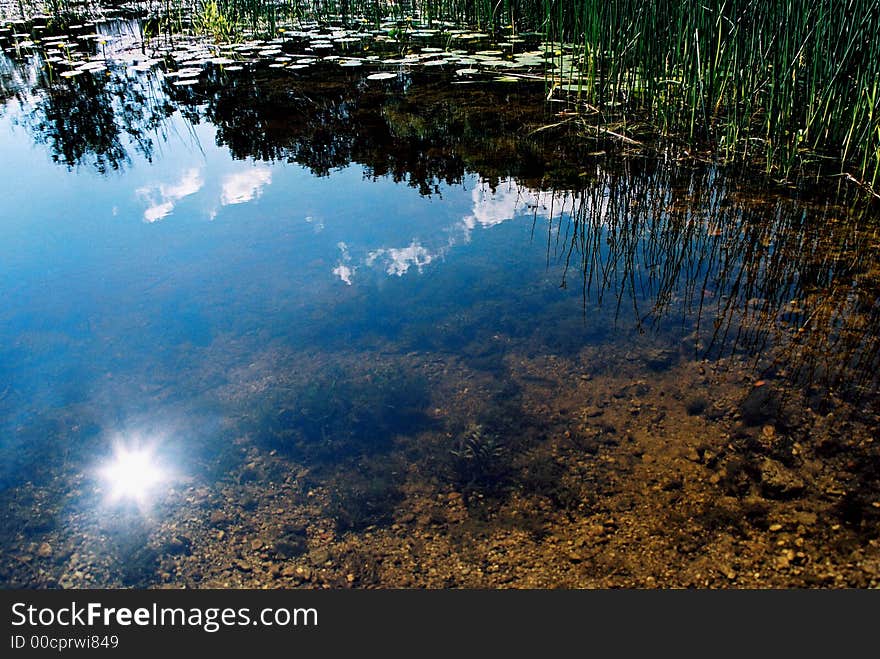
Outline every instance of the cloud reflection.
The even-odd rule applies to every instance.
[[[423,275],[426,267],[445,256],[448,251],[456,245],[470,242],[472,233],[478,229],[489,229],[520,216],[533,216],[547,219],[574,214],[583,201],[572,193],[536,190],[520,184],[511,178],[492,186],[485,181],[477,185],[471,191],[472,204],[470,213],[438,232],[444,242],[438,245],[438,241],[430,237],[425,243],[414,237],[407,247],[382,247],[369,251],[360,263],[365,267],[380,267],[387,275],[400,277],[413,270]],[[345,243],[338,243],[343,256],[331,273],[348,285],[352,285],[352,278],[357,269]]]
[[[385,265],[385,270],[388,275],[403,276],[411,267],[415,266],[421,275],[423,268],[434,260],[435,256],[415,240],[408,247],[400,248],[382,248],[369,253],[365,262],[368,267],[379,261]]]
[[[348,264],[351,260],[348,250],[348,245],[344,242],[339,242],[337,245],[341,252],[341,261],[331,272],[346,284],[350,286],[352,285],[352,278],[355,274],[356,268],[349,265]]]
[[[512,219],[518,214],[533,213],[544,218],[555,217],[565,213],[574,214],[580,202],[570,193],[535,190],[521,185],[512,179],[507,179],[494,188],[484,181],[472,190],[473,207],[470,214],[463,218],[462,222],[467,236],[477,227],[490,228]]]
[[[144,221],[151,223],[161,220],[172,212],[177,202],[186,197],[196,193],[203,187],[204,181],[201,171],[197,168],[191,168],[182,174],[178,182],[170,185],[162,184],[145,186],[136,190],[136,194],[145,199],[149,205],[144,212]]]
[[[272,171],[267,167],[259,166],[248,170],[228,175],[222,180],[221,202],[222,206],[245,203],[259,196],[265,186],[271,183],[272,177]]]

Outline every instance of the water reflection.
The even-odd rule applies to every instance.
[[[15,122],[25,128],[36,143],[45,145],[54,161],[71,168],[86,165],[103,174],[122,169],[130,164],[130,151],[151,162],[156,148],[167,138],[165,123],[175,108],[162,92],[155,76],[126,70],[123,64],[108,60],[110,67],[87,72],[75,77],[64,78],[44,54],[37,52],[19,61],[14,61],[5,54],[0,54],[0,86],[5,103],[16,101],[21,110],[15,113]]]
[[[235,561],[243,575],[261,569],[240,556],[294,561],[333,535],[430,521],[446,514],[544,539],[551,524],[600,511],[603,538],[608,517],[628,508],[608,483],[644,462],[642,445],[606,464],[594,458],[662,432],[669,398],[688,408],[680,432],[715,432],[722,447],[691,446],[690,463],[724,465],[715,482],[727,497],[802,492],[806,486],[778,474],[796,466],[795,425],[761,409],[737,406],[766,380],[823,413],[847,402],[848,424],[876,413],[880,361],[876,208],[841,191],[779,191],[715,168],[620,154],[560,129],[533,132],[555,119],[541,84],[454,84],[446,73],[405,72],[380,86],[330,64],[294,74],[258,67],[234,73],[212,63],[192,86],[112,63],[109,70],[56,80],[39,60],[6,60],[3,65],[7,197],[35,199],[2,211],[0,395],[4,435],[3,491],[13,510],[2,544],[20,556],[42,552],[42,537],[61,543],[67,523],[87,537],[111,536],[114,556],[89,567],[98,577],[85,579],[72,549],[38,577],[13,562],[3,567],[6,583],[79,585],[153,585],[193,553],[216,550],[201,566],[230,564],[223,542],[248,536]],[[133,418],[177,429],[179,469],[193,476],[160,502],[175,526],[148,519],[97,519],[95,490],[84,469]],[[726,412],[682,389],[708,390],[706,366],[735,374]],[[849,474],[868,498],[877,489],[867,451]],[[840,507],[843,519],[871,522],[872,501],[848,498]],[[726,454],[740,439],[761,461]],[[677,493],[690,486],[675,478],[650,491]],[[278,537],[267,550],[247,519]],[[28,165],[14,187],[15,157]],[[710,429],[689,430],[703,411]],[[470,526],[449,531],[467,545]],[[614,511],[600,508],[603,495],[616,502]],[[535,496],[512,513],[503,507]]]
[[[70,166],[89,165],[103,174],[130,164],[129,148],[149,163],[170,129],[169,117],[179,108],[191,123],[206,120],[216,127],[216,140],[236,158],[300,163],[321,177],[358,162],[367,177],[405,181],[425,195],[437,195],[442,185],[470,184],[470,171],[481,177],[471,190],[473,210],[429,239],[415,235],[405,244],[366,245],[358,252],[342,239],[332,274],[350,286],[363,268],[377,268],[394,277],[419,272],[443,259],[451,246],[467,243],[476,226],[487,230],[526,212],[547,221],[547,257],[564,262],[563,287],[579,278],[585,304],[611,296],[618,312],[631,308],[635,325],[645,329],[673,311],[692,321],[697,330],[712,329],[704,347],[707,352],[746,349],[757,352],[783,335],[791,346],[792,372],[822,370],[833,382],[849,381],[863,391],[873,385],[872,323],[877,310],[865,288],[873,284],[866,229],[870,208],[845,211],[849,200],[815,205],[786,200],[767,191],[737,191],[733,179],[709,168],[697,172],[658,160],[599,163],[566,136],[527,137],[524,129],[547,122],[546,111],[528,85],[512,89],[503,85],[455,86],[444,76],[411,73],[382,86],[365,84],[360,74],[344,71],[279,75],[260,67],[231,76],[216,66],[195,86],[175,87],[148,71],[127,70],[120,50],[107,71],[60,80],[38,53],[16,63],[3,55],[4,96],[17,99],[19,110],[6,109],[57,162]],[[146,205],[142,218],[150,224],[170,216],[180,201],[198,193],[206,186],[203,167],[182,168],[176,179],[147,183],[135,191]],[[252,202],[272,181],[273,171],[264,165],[224,174],[214,208]],[[833,354],[844,349],[846,356],[819,370],[817,353]],[[861,368],[862,377],[846,378],[839,372],[846,365]],[[580,185],[570,185],[573,170]]]
[[[268,167],[256,167],[249,170],[228,175],[223,179],[220,203],[224,206],[229,205],[246,203],[259,196],[263,188],[271,183],[272,173]]]
[[[874,210],[870,203],[844,199],[796,202],[765,189],[743,186],[715,169],[696,170],[635,160],[621,169],[597,169],[593,188],[578,193],[570,203],[569,222],[548,225],[548,249],[565,262],[564,284],[582,288],[585,302],[608,300],[622,313],[631,308],[633,322],[642,329],[659,325],[667,315],[678,315],[683,327],[692,324],[701,340],[695,355],[716,357],[737,352],[773,355],[773,369],[803,383],[844,390],[859,397],[877,390],[877,368],[880,364],[876,262],[870,255],[876,243]]]
[[[520,216],[531,216],[536,226],[546,224],[546,263],[561,264],[560,285],[581,290],[584,312],[592,302],[613,305],[614,315],[641,330],[659,326],[668,315],[698,336],[696,356],[785,349],[786,372],[811,379],[820,372],[827,384],[868,392],[876,383],[876,303],[869,292],[876,283],[869,255],[871,208],[842,199],[812,204],[744,185],[712,168],[691,169],[660,160],[597,160],[593,148],[565,133],[526,134],[550,119],[535,86],[451,85],[447,75],[411,73],[382,85],[367,85],[359,73],[339,69],[279,75],[261,67],[231,75],[214,65],[198,83],[177,88],[151,71],[126,69],[123,50],[107,71],[59,80],[38,54],[17,63],[3,56],[4,91],[19,104],[6,110],[56,161],[70,167],[88,165],[103,174],[131,163],[129,148],[149,163],[175,126],[175,111],[196,141],[196,125],[204,119],[216,129],[215,138],[235,159],[296,162],[321,177],[357,162],[367,178],[405,181],[424,195],[437,196],[443,186],[470,186],[471,210],[428,233],[405,235],[402,243],[354,240],[344,232],[333,239],[338,255],[325,271],[351,287],[369,270],[396,277],[426,272],[469,241],[475,229],[489,230]],[[168,218],[182,200],[199,194],[213,196],[200,202],[208,218],[215,218],[220,207],[252,203],[273,181],[273,169],[257,164],[220,175],[219,183],[207,187],[205,165],[182,166],[175,177],[146,183],[136,188],[147,224]],[[308,212],[305,219],[318,233],[327,221]]]
[[[195,168],[191,168],[182,173],[176,183],[166,184],[161,183],[143,187],[137,189],[136,194],[144,199],[148,206],[143,212],[144,221],[152,223],[162,219],[169,215],[174,209],[176,203],[182,199],[198,192],[204,185],[204,179],[201,171]]]

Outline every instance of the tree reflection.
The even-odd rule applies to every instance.
[[[195,86],[175,86],[150,74],[133,75],[119,70],[61,80],[37,64],[27,74],[5,62],[1,70],[5,96],[18,96],[26,110],[21,121],[56,161],[70,167],[87,164],[104,173],[124,167],[132,148],[149,161],[168,117],[176,111],[192,123],[207,119],[217,128],[217,143],[227,146],[235,158],[295,162],[322,176],[353,163],[361,164],[367,177],[391,177],[428,195],[475,172],[492,186],[505,179],[534,190],[554,190],[552,208],[545,210],[548,255],[563,263],[562,286],[580,286],[585,303],[613,304],[618,320],[628,313],[643,332],[674,320],[702,342],[698,355],[712,358],[738,353],[773,356],[775,368],[808,385],[837,388],[856,398],[877,391],[880,366],[880,275],[874,219],[876,208],[854,198],[824,194],[822,201],[800,200],[712,167],[687,167],[659,158],[620,158],[596,156],[597,144],[561,131],[529,132],[552,121],[553,109],[540,102],[543,89],[486,83],[455,85],[450,75],[411,72],[377,85],[362,74],[327,65],[297,73],[259,68],[231,74],[212,66]]]
[[[133,150],[150,162],[157,142],[163,140],[163,125],[175,109],[158,87],[156,77],[150,74],[130,75],[120,66],[105,71],[85,72],[74,77],[65,78],[37,54],[31,60],[14,64],[3,55],[3,90],[7,100],[18,99],[23,110],[15,119],[31,134],[35,143],[45,145],[53,161],[71,168],[82,166],[90,167],[103,174],[123,168],[130,163],[129,151]]]
[[[363,75],[338,69],[330,75],[323,69],[295,76],[265,70],[228,76],[216,71],[203,86],[171,89],[171,94],[180,104],[193,106],[205,104],[204,116],[217,127],[217,143],[228,147],[234,157],[295,162],[322,176],[354,162],[362,165],[368,177],[389,177],[417,188],[422,194],[434,194],[441,183],[458,184],[467,172],[478,172],[489,181],[512,177],[537,185],[549,174],[567,174],[565,163],[578,163],[592,145],[579,140],[553,142],[553,150],[547,149],[544,135],[528,136],[529,130],[546,124],[550,116],[542,101],[543,87],[539,82],[518,90],[493,84],[455,85],[449,76],[402,74],[397,80],[377,82],[365,80]]]

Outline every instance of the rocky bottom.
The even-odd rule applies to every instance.
[[[784,370],[757,379],[752,365],[736,357],[707,362],[659,348],[636,354],[589,348],[569,357],[536,355],[521,349],[452,357],[429,354],[266,355],[215,392],[218,398],[241,407],[243,417],[227,421],[236,436],[228,452],[232,458],[211,477],[181,482],[148,510],[92,508],[99,494],[86,471],[61,472],[45,487],[28,483],[3,493],[8,514],[0,576],[7,587],[334,588],[673,588],[877,587],[880,580],[880,479],[876,413],[811,386],[787,387]],[[383,398],[370,398],[393,373],[390,387],[425,390],[409,402],[421,411],[399,408],[381,412]],[[330,361],[354,383],[335,398],[325,381],[312,396],[307,375],[328,370]],[[269,431],[249,430],[255,398],[280,391]]]

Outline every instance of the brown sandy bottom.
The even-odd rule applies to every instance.
[[[216,395],[243,409],[277,391],[274,432],[243,431],[233,443],[234,466],[214,483],[179,484],[150,513],[70,511],[56,526],[19,535],[20,550],[4,559],[7,584],[34,587],[408,588],[779,587],[876,587],[880,578],[880,495],[875,418],[829,398],[807,400],[809,388],[786,389],[782,380],[755,380],[753,363],[734,357],[713,362],[688,360],[672,350],[652,349],[636,354],[603,347],[585,349],[571,358],[506,349],[495,372],[474,368],[466,358],[426,354],[267,354],[231,377]],[[382,438],[356,433],[358,414],[374,429],[383,425],[380,377],[395,389],[424,387],[431,404],[409,433]],[[58,477],[48,488],[21,487],[11,504],[12,518],[38,520],[65,479]],[[341,439],[325,435],[323,447],[308,438],[307,418],[318,418],[323,432],[355,428]],[[333,403],[334,373],[346,372],[345,403]],[[330,406],[319,412],[346,418],[324,418],[305,407],[321,400]],[[349,403],[362,392],[376,392],[363,400],[364,410]],[[246,429],[247,415],[228,423]],[[321,394],[310,398],[308,386],[318,387]],[[79,491],[88,487],[79,473]]]

